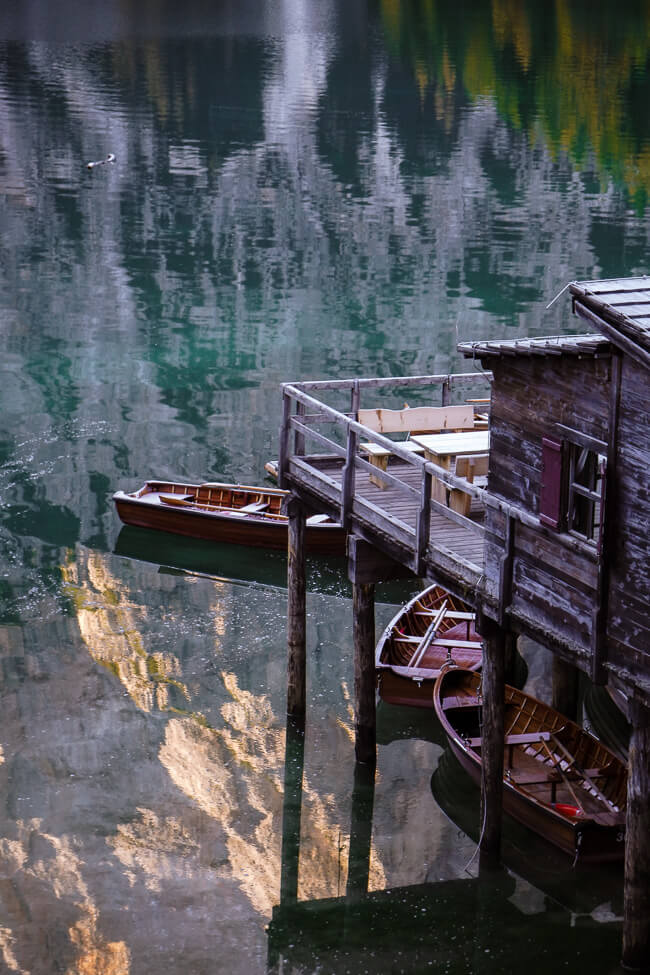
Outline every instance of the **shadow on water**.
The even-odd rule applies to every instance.
[[[123,526],[114,545],[114,554],[159,565],[162,572],[196,573],[235,583],[263,585],[287,589],[287,560],[283,552],[245,546],[224,544],[131,526]],[[347,562],[345,558],[319,556],[306,558],[308,591],[352,598],[351,585],[347,577]],[[376,601],[391,604],[401,604],[422,587],[422,582],[415,579],[411,581],[400,581],[378,584],[376,588]]]
[[[620,912],[620,883],[614,872],[572,871],[569,862],[525,830],[518,836],[515,824],[507,823],[503,869],[441,882],[368,891],[374,803],[375,770],[356,764],[352,785],[349,862],[345,896],[299,902],[298,886],[304,741],[301,730],[289,726],[287,734],[283,825],[281,903],[275,906],[268,929],[268,971],[274,975],[290,970],[297,973],[400,972],[500,973],[507,970],[520,971],[524,958],[527,972],[547,975],[557,966],[567,966],[569,958],[596,972],[619,972],[620,925],[615,918]],[[478,838],[478,792],[449,751],[444,753],[431,781],[434,796],[450,819],[473,838]],[[409,722],[418,738],[427,726],[434,738],[436,721],[429,712],[421,710]],[[391,708],[391,717],[406,730],[409,718],[405,712],[419,709]]]
[[[581,970],[590,969],[602,973],[619,971],[620,930],[617,926],[580,918],[576,924],[572,915],[551,905],[545,912],[530,916],[515,906],[516,880],[501,870],[492,876],[442,882],[368,893],[363,897],[330,899],[275,907],[268,931],[268,971],[274,973],[289,970],[302,973],[321,971],[332,973],[362,972],[373,973],[401,972],[498,973],[521,970],[524,958],[527,973],[547,974],[557,966],[565,966],[569,957],[579,961]]]
[[[114,548],[114,554],[160,565],[162,571],[196,573],[234,582],[251,583],[287,589],[287,561],[283,552],[218,543],[135,527],[126,526],[121,529]],[[343,558],[307,559],[308,589],[328,594],[347,595],[349,587],[345,573],[346,563]]]
[[[431,710],[418,707],[412,707],[388,704],[380,699],[377,704],[376,715],[377,745],[387,745],[397,740],[414,739],[428,741],[443,747],[446,742],[445,734],[436,716],[432,705]]]

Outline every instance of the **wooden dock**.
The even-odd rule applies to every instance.
[[[650,287],[647,278],[572,284],[573,310],[600,334],[464,344],[459,348],[481,368],[459,375],[362,379],[284,384],[279,460],[279,485],[289,491],[288,627],[289,661],[288,714],[304,721],[305,651],[304,525],[307,511],[321,510],[340,520],[348,534],[348,573],[353,585],[356,755],[359,763],[375,764],[374,660],[374,583],[409,573],[434,580],[474,606],[483,643],[483,763],[481,860],[486,866],[499,857],[503,782],[505,660],[519,634],[526,634],[554,653],[555,697],[570,709],[577,690],[576,671],[584,671],[595,684],[608,684],[626,697],[632,727],[628,776],[623,964],[632,971],[650,969],[650,599],[650,482]],[[488,484],[481,487],[431,450],[427,456],[359,421],[386,407],[408,414],[405,397],[437,408],[490,402]],[[477,428],[487,407],[476,407]],[[388,464],[378,470],[377,458],[389,456]],[[470,500],[458,509],[451,498]]]
[[[355,496],[350,515],[354,525],[354,531],[395,561],[401,561],[415,572],[417,528],[421,507],[420,495],[422,476],[420,468],[396,459],[388,467],[389,482],[382,490],[370,478],[378,476],[364,469],[356,473]],[[438,508],[431,512],[428,537],[417,575],[432,576],[441,573],[449,577],[466,592],[475,593],[484,560],[484,527],[485,507],[479,497],[472,499],[470,517],[457,522]],[[320,510],[330,511],[332,518],[339,515],[344,479],[344,461],[335,459],[305,458],[303,463],[312,468],[309,480],[312,503]]]

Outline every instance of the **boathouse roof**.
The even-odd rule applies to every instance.
[[[581,357],[590,356],[594,357],[609,354],[611,345],[607,338],[597,334],[586,334],[584,335],[570,335],[504,340],[466,342],[459,344],[458,348],[467,358],[478,358],[510,356],[522,356],[533,357],[567,355]]]
[[[644,276],[584,282],[572,282],[569,286],[573,299],[574,312],[611,340],[614,344],[646,366],[650,368],[650,277]]]

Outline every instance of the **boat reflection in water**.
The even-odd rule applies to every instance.
[[[263,585],[286,589],[287,581],[287,565],[285,552],[270,550],[260,551],[243,546],[191,538],[124,525],[117,537],[114,547],[114,554],[143,562],[158,564],[161,572],[173,572],[198,574],[229,581],[230,585],[240,583]],[[345,563],[339,557],[306,558],[309,589],[338,595],[348,591],[349,585],[344,573]]]

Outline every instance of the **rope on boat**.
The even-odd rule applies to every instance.
[[[572,869],[574,869],[578,862],[583,836],[583,832],[578,832],[576,840],[576,849],[574,859],[572,865]]]

